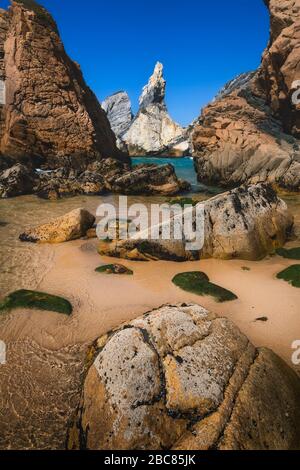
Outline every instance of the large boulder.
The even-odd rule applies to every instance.
[[[157,240],[151,238],[151,228],[135,237],[127,240],[114,240],[109,243],[101,242],[99,248],[100,254],[136,260],[152,260],[159,259],[176,261],[197,260],[201,258],[209,258],[258,260],[273,252],[284,245],[290,235],[293,225],[293,218],[289,213],[286,203],[278,197],[276,193],[269,185],[263,184],[244,186],[214,197],[203,203],[203,211],[204,243],[202,248],[191,251],[187,245],[190,241],[184,235],[179,239],[174,237],[174,216],[171,220],[171,239],[165,239],[161,237]],[[193,207],[193,220],[195,220],[197,208]]]
[[[81,238],[86,235],[87,231],[94,225],[95,217],[84,209],[76,209],[65,215],[57,218],[48,223],[39,226],[35,228],[29,229],[20,235],[20,240],[25,242],[42,243],[60,243]]]
[[[165,306],[127,324],[100,338],[94,345],[88,356],[94,358],[86,376],[76,418],[68,436],[68,449],[115,450],[161,450],[165,449],[198,450],[219,449],[234,450],[275,450],[300,449],[300,378],[280,358],[267,349],[256,349],[231,321],[216,316],[197,305]]]
[[[300,105],[293,103],[292,96],[295,91],[294,84],[300,74],[299,48],[300,34],[300,0],[266,0],[271,18],[271,37],[260,67],[256,73],[244,74],[227,84],[214,101],[204,109],[194,129],[193,136],[193,145],[196,170],[200,181],[229,186],[245,183],[270,182],[291,191],[300,191]]]
[[[33,0],[14,0],[8,11],[0,10],[0,76],[5,98],[0,107],[0,152],[17,160],[27,160],[37,165],[53,168],[68,165],[75,167],[83,167],[90,161],[107,157],[124,158],[116,146],[116,139],[111,129],[107,118],[96,97],[86,84],[79,66],[70,59],[66,53],[56,25],[50,14]]]
[[[5,198],[14,197],[26,194],[30,194],[32,192],[35,182],[36,175],[35,175],[34,171],[27,167],[22,164],[18,163],[0,173],[0,198]]]
[[[138,113],[133,120],[129,129],[122,137],[127,146],[130,155],[137,155],[170,154],[174,146],[176,147],[175,152],[176,156],[188,154],[189,145],[181,146],[177,146],[181,143],[188,140],[187,131],[172,120],[168,113],[165,101],[165,96],[166,82],[163,76],[163,65],[158,62],[155,67],[153,75],[150,78],[148,84],[144,87],[139,101],[140,105]]]

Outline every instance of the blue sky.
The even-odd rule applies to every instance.
[[[155,0],[148,1],[136,0],[41,0],[38,2],[46,7],[53,15],[57,23],[68,54],[80,64],[87,82],[101,100],[110,94],[122,89],[128,92],[132,100],[134,112],[137,108],[139,95],[143,86],[147,81],[157,60],[164,64],[167,83],[167,103],[171,116],[181,124],[186,125],[199,115],[201,107],[211,100],[224,83],[242,72],[254,69],[259,65],[262,53],[268,41],[269,23],[268,12],[262,0]],[[5,0],[0,0],[0,6],[5,7],[9,2]]]

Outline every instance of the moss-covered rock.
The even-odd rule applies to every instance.
[[[222,302],[236,300],[237,296],[228,290],[214,284],[210,282],[209,278],[204,272],[193,272],[181,273],[175,276],[172,281],[175,285],[188,292],[202,296],[211,296],[215,298],[217,302]]]
[[[184,207],[186,205],[192,206],[196,206],[197,205],[199,201],[194,200],[196,199],[185,197],[181,197],[183,198],[178,198],[169,200],[168,203],[171,205],[179,205],[182,207]]]
[[[14,309],[21,308],[33,309],[40,310],[50,311],[59,313],[67,315],[71,315],[73,310],[72,306],[70,302],[60,297],[41,292],[34,291],[28,290],[19,290],[10,294],[6,297],[0,303],[0,313],[4,311],[10,311]]]
[[[300,247],[296,247],[296,248],[289,249],[281,248],[276,250],[276,252],[278,255],[287,259],[300,260]]]
[[[120,264],[109,264],[111,265],[106,265],[98,267],[95,271],[99,273],[111,274],[126,275],[133,275],[133,271]]]
[[[290,284],[294,287],[300,288],[300,265],[293,265],[288,268],[277,274],[277,278],[280,279],[284,280]]]

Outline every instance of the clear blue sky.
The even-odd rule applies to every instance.
[[[171,116],[180,123],[186,125],[199,115],[200,108],[210,100],[224,83],[242,72],[254,69],[259,65],[262,52],[268,41],[269,24],[268,13],[262,0],[87,0],[40,0],[39,2],[51,12],[56,20],[67,51],[72,58],[80,63],[87,82],[101,100],[116,91],[123,89],[128,92],[132,100],[134,111],[137,109],[138,99],[142,87],[147,81],[157,60],[164,64],[167,83],[167,103]],[[5,8],[8,0],[0,0],[0,5]]]

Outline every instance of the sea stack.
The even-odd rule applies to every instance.
[[[144,87],[139,100],[139,110],[126,133],[121,134],[117,132],[117,136],[126,144],[129,154],[133,156],[140,155],[156,155],[181,156],[189,154],[189,144],[187,130],[183,128],[172,120],[168,113],[165,101],[166,82],[163,76],[163,65],[158,62],[155,67],[153,74],[150,78],[148,84]],[[122,108],[119,112],[118,121],[122,121],[124,125],[128,125],[128,113],[125,119],[122,118]],[[116,119],[115,114],[107,114],[113,128]],[[105,104],[114,100],[114,96],[104,101]]]
[[[110,127],[109,122],[96,97],[86,84],[79,66],[68,57],[62,42],[55,22],[46,10],[33,1],[14,0],[8,11],[0,10],[0,84],[2,90],[0,108],[0,147],[1,155],[14,161],[21,161],[34,166],[41,166],[45,168],[55,168],[65,166],[85,166],[89,161],[110,157],[122,160],[123,156],[116,145],[116,138]]]
[[[254,183],[267,181],[286,190],[300,191],[300,104],[294,102],[295,85],[300,76],[300,0],[266,0],[270,15],[271,30],[269,44],[263,55],[261,66],[255,73],[243,75],[228,84],[211,104],[204,109],[193,133],[193,144],[196,170],[200,181],[229,186],[245,183]]]

